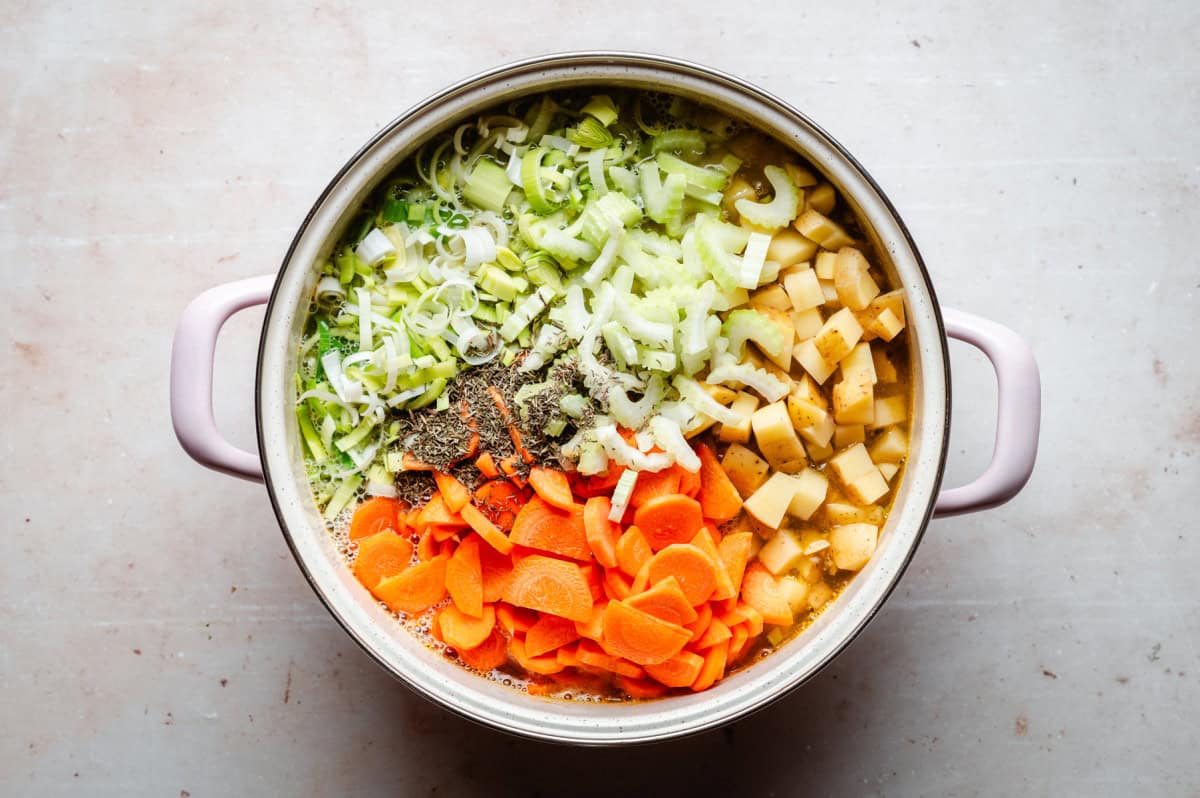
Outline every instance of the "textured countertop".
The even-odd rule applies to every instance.
[[[0,793],[7,795],[603,795],[1197,795],[1200,691],[1200,546],[1193,517],[1200,486],[1200,283],[1198,7],[1194,3],[1024,2],[934,8],[923,2],[752,5],[720,3],[466,4],[297,5],[262,3],[3,3],[0,7],[0,296],[6,309],[0,364],[4,456],[0,471]],[[760,84],[812,115],[871,169],[912,227],[944,304],[987,315],[1024,333],[1036,348],[1045,382],[1042,452],[1033,480],[1014,502],[992,511],[933,523],[899,588],[864,634],[826,671],[788,699],[726,730],[656,747],[609,751],[571,750],[506,738],[450,716],[390,680],[331,620],[293,563],[261,487],[203,471],[177,448],[167,414],[167,364],[173,327],[188,300],[210,285],[275,270],[297,225],[330,176],[361,143],[412,102],[481,68],[545,51],[593,47],[660,51],[709,63]],[[964,483],[986,463],[994,426],[993,378],[981,357],[955,344],[953,439],[948,484]],[[217,418],[235,442],[252,443],[251,388],[259,312],[231,323],[218,351]]]

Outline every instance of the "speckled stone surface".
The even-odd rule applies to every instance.
[[[1200,484],[1200,284],[1198,7],[1193,3],[1023,2],[938,9],[921,2],[804,4],[786,13],[762,4],[560,4],[540,1],[516,6],[459,4],[3,3],[0,7],[0,292],[5,308],[0,366],[4,456],[0,470],[0,793],[7,795],[426,795],[479,796],[576,795],[1198,795],[1200,554],[1193,515]],[[934,523],[895,595],[861,637],[806,689],[726,730],[657,747],[606,751],[571,750],[505,738],[445,714],[387,678],[329,618],[292,561],[261,487],[202,471],[177,448],[167,414],[166,375],[172,328],[188,299],[211,285],[272,270],[323,184],[364,140],[413,101],[480,69],[541,51],[595,47],[655,50],[706,62],[759,83],[807,112],[866,163],[902,212],[927,260],[942,301],[1018,328],[1036,347],[1045,380],[1042,454],[1031,484],[1013,503],[989,512]],[[993,379],[981,357],[955,345],[952,484],[964,482],[985,465],[993,429]],[[252,442],[251,385],[259,313],[247,312],[228,327],[218,355],[217,418],[235,442]]]

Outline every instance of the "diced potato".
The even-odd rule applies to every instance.
[[[823,307],[830,312],[837,311],[843,307],[840,298],[837,293],[836,286],[833,280],[819,279],[818,281],[824,298]]]
[[[835,450],[831,445],[821,445],[810,441],[806,443],[806,449],[810,459],[815,462],[821,462],[832,456]],[[830,435],[832,435],[832,423]]]
[[[815,556],[809,556],[796,567],[797,576],[803,581],[811,585],[822,581],[823,577],[823,573],[820,564],[820,558]]]
[[[718,439],[724,442],[739,443],[749,443],[751,432],[751,418],[754,412],[758,409],[759,403],[757,396],[747,392],[738,392],[730,407],[732,411],[740,415],[743,419],[736,425],[722,424],[717,434]]]
[[[893,312],[890,308],[885,308],[864,327],[864,333],[868,333],[873,337],[879,338],[890,342],[902,331],[905,325]]]
[[[830,461],[830,465],[843,484],[848,484],[859,477],[877,470],[874,462],[863,444],[856,444],[839,453]]]
[[[826,299],[816,274],[812,269],[791,272],[783,278],[783,288],[790,300],[792,309],[799,311],[808,310],[823,305]]]
[[[766,254],[766,259],[777,263],[783,268],[811,259],[816,253],[818,249],[817,243],[805,237],[795,230],[790,228],[783,228],[773,235]]]
[[[755,202],[758,200],[757,193],[754,188],[745,178],[738,176],[731,180],[724,192],[722,200],[722,206],[731,219],[740,219],[735,206],[738,199],[745,198]]]
[[[773,283],[754,292],[749,299],[751,307],[759,309],[766,307],[782,311],[787,311],[791,309],[791,300],[783,285]]]
[[[822,251],[815,258],[814,270],[820,280],[830,281],[834,280],[837,252]]]
[[[803,520],[808,520],[824,502],[828,488],[828,479],[820,472],[812,468],[807,468],[797,476],[796,492],[787,510],[788,514]]]
[[[826,183],[822,183],[809,191],[806,196],[807,206],[823,214],[828,214],[832,212],[836,203],[836,193],[832,185]]]
[[[815,337],[799,342],[793,349],[793,357],[818,384],[823,384],[836,369],[838,365],[825,360],[816,348]]]
[[[853,500],[862,505],[872,505],[888,493],[890,487],[877,467],[870,472],[859,477],[847,484],[847,490]]]
[[[788,572],[795,568],[804,556],[803,549],[797,536],[789,530],[782,530],[764,544],[758,555],[758,559],[774,576],[779,576]]]
[[[891,310],[903,327],[905,323],[904,294],[903,290],[899,289],[880,294],[872,300],[867,310],[877,315],[885,309]]]
[[[907,455],[908,440],[906,435],[899,427],[890,427],[872,442],[869,448],[870,458],[876,462],[901,462]]]
[[[779,589],[792,611],[794,616],[809,611],[808,596],[810,588],[808,584],[797,577],[789,575],[779,580]]]
[[[834,269],[834,283],[838,298],[844,306],[854,311],[861,311],[867,308],[869,304],[880,292],[879,286],[869,274],[870,265],[866,258],[858,249],[851,247],[843,247],[838,253]]]
[[[832,413],[826,411],[824,416],[817,422],[798,431],[802,439],[806,442],[811,458],[815,460],[822,460],[832,454],[832,440],[836,427]],[[812,452],[814,446],[821,450],[828,448],[830,451],[822,456],[813,456]]]
[[[805,237],[816,242],[826,249],[835,251],[852,244],[853,240],[840,225],[814,209],[807,209],[792,223],[796,230]]]
[[[701,387],[718,403],[724,405],[728,405],[732,402],[739,396],[739,392],[720,384],[701,383]]]
[[[881,463],[877,466],[880,472],[886,480],[890,483],[893,478],[899,470],[899,465],[895,463],[885,462],[886,463]]]
[[[828,411],[823,407],[810,399],[804,397],[794,389],[787,398],[787,409],[793,425],[797,432],[820,422],[828,415]]]
[[[827,409],[829,406],[828,401],[817,382],[810,376],[806,374],[802,374],[793,381],[792,392],[801,398],[806,399],[814,404]]]
[[[686,438],[692,438],[697,436],[716,424],[716,419],[702,413],[698,413],[690,426],[683,430]]]
[[[878,429],[901,423],[907,420],[907,411],[906,402],[903,396],[898,395],[875,400],[874,419],[870,425],[870,430]]]
[[[806,188],[818,185],[819,179],[812,171],[793,162],[785,162],[783,167],[795,185],[799,188]]]
[[[759,313],[768,317],[784,339],[784,344],[778,356],[773,356],[765,352],[762,352],[767,359],[786,372],[791,366],[791,355],[795,338],[795,331],[789,314],[782,310],[767,306],[758,308]]]
[[[831,555],[835,564],[842,570],[858,571],[865,566],[876,549],[878,534],[878,526],[862,523],[834,527],[830,535]]]
[[[795,494],[797,479],[792,475],[776,471],[744,502],[743,508],[750,516],[771,529],[778,529]]]
[[[865,440],[865,426],[861,425],[836,425],[833,439],[835,448],[840,449],[845,448],[856,443],[863,443]]]
[[[819,308],[814,307],[804,311],[794,311],[790,313],[797,340],[805,340],[814,337],[820,330],[824,323],[824,319]]]
[[[862,329],[852,312],[847,309],[842,309],[830,317],[812,340],[820,356],[827,362],[837,363],[851,351],[861,338]]]
[[[825,519],[832,525],[859,523],[869,523],[877,525],[882,525],[884,518],[884,509],[876,505],[860,506],[843,502],[827,502],[824,507]]]
[[[893,383],[898,381],[898,372],[896,367],[887,353],[881,346],[873,347],[872,354],[875,373],[879,382],[888,383]]]
[[[872,355],[872,346],[866,342],[859,342],[839,364],[844,379],[866,378],[873,386],[877,381],[877,376]]]
[[[874,396],[873,385],[860,374],[851,379],[843,379],[833,386],[833,395],[834,417],[837,423],[842,425],[869,424],[874,421]]]
[[[769,464],[750,449],[739,444],[733,444],[726,452],[721,463],[723,469],[742,497],[746,497],[752,494],[766,481],[769,470]]]
[[[751,418],[752,429],[758,449],[762,455],[773,468],[789,474],[796,473],[806,465],[807,459],[804,449],[793,427],[784,401],[779,401],[756,410]]]
[[[808,594],[808,603],[812,610],[818,610],[825,606],[834,596],[834,591],[827,584],[822,581],[818,581],[811,585]]]

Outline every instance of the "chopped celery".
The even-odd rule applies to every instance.
[[[692,164],[667,152],[659,152],[655,159],[658,165],[665,173],[681,175],[691,184],[708,191],[723,191],[728,180],[728,176],[722,171]]]
[[[752,340],[770,357],[780,357],[786,344],[785,336],[775,325],[770,317],[755,309],[737,309],[729,313],[722,327],[722,333],[729,341],[731,355],[737,358],[741,358],[746,340]]]
[[[410,402],[405,409],[410,410],[416,410],[424,407],[437,400],[444,390],[447,383],[447,378],[440,378],[433,381],[425,392]]]
[[[602,335],[609,351],[616,360],[619,367],[627,368],[638,363],[636,344],[622,326],[617,321],[611,321],[602,326]]]
[[[529,283],[522,278],[514,276],[496,266],[489,266],[484,268],[479,284],[482,289],[504,301],[514,301],[522,290],[522,282],[527,289]]]
[[[362,483],[362,476],[355,474],[345,479],[337,488],[326,505],[323,516],[328,521],[332,521],[346,506],[353,498]]]
[[[582,109],[582,113],[594,117],[605,127],[612,125],[618,119],[618,111],[611,97],[607,95],[593,95]]]
[[[335,441],[335,445],[338,450],[342,452],[347,452],[359,444],[370,434],[377,424],[377,421],[372,417],[368,417],[361,422],[356,428],[347,435]]]
[[[587,399],[579,394],[568,394],[561,397],[559,401],[559,406],[563,413],[569,417],[574,419],[578,419],[582,418],[587,409],[588,403]]]
[[[657,153],[665,151],[670,152],[679,152],[694,155],[699,155],[704,153],[707,147],[703,134],[695,130],[681,129],[665,130],[652,138],[651,151]]]
[[[779,167],[771,165],[764,168],[764,174],[774,189],[774,197],[769,203],[759,203],[746,198],[738,199],[734,205],[741,217],[758,227],[769,230],[775,230],[790,224],[796,216],[802,199],[802,195],[786,171]]]
[[[503,167],[487,158],[479,158],[463,188],[463,198],[491,211],[498,212],[503,210],[506,198],[513,188]]]
[[[328,453],[322,443],[321,439],[313,425],[308,408],[301,404],[297,409],[297,415],[302,437],[313,459],[320,462],[328,458]]]

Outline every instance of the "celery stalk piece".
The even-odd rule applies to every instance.
[[[609,516],[609,520],[616,523],[622,522],[638,478],[638,472],[631,470],[626,470],[620,476],[614,490]]]
[[[328,521],[332,521],[347,505],[353,498],[362,483],[362,476],[354,474],[344,480],[337,488],[326,505],[323,516]]]
[[[770,357],[780,357],[786,344],[785,338],[769,317],[754,309],[737,309],[729,313],[722,327],[722,332],[729,342],[729,351],[736,358],[741,358],[746,340],[752,340]]]
[[[755,226],[768,230],[776,230],[789,224],[796,218],[802,198],[801,193],[785,170],[773,165],[764,167],[764,174],[773,187],[774,197],[770,202],[760,203],[744,198],[736,200],[735,207],[740,216]]]
[[[504,168],[490,159],[481,157],[468,177],[463,188],[463,196],[466,200],[486,209],[498,213],[504,209],[505,201],[513,187]]]

